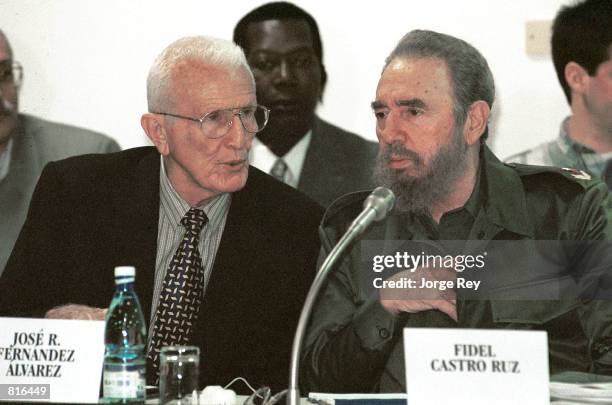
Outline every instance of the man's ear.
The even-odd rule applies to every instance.
[[[585,91],[587,84],[587,80],[589,76],[587,71],[582,66],[575,62],[571,61],[565,65],[564,73],[565,79],[572,92],[575,92],[581,94]]]
[[[324,65],[321,62],[320,66],[321,74],[321,79],[319,89],[319,102],[323,102],[323,97],[327,82],[327,73]]]
[[[161,155],[165,156],[169,154],[169,148],[167,140],[167,133],[163,123],[164,118],[157,114],[149,113],[144,113],[141,118],[141,125],[147,136],[155,146]]]
[[[470,106],[464,126],[464,137],[468,145],[473,145],[477,143],[486,130],[488,121],[490,114],[490,109],[488,104],[483,99],[475,102]]]

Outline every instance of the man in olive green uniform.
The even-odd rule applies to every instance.
[[[376,173],[379,182],[393,190],[397,198],[396,205],[389,218],[373,225],[362,239],[367,240],[463,240],[489,247],[494,240],[538,241],[547,240],[606,241],[612,234],[607,187],[584,172],[501,163],[486,146],[487,123],[494,96],[494,81],[486,61],[476,49],[460,39],[429,31],[412,31],[401,40],[387,59],[372,105],[380,147]],[[365,244],[354,245],[338,269],[332,273],[315,307],[302,354],[302,385],[307,391],[352,392],[405,392],[402,327],[539,329],[548,331],[551,373],[568,370],[610,373],[612,368],[612,306],[609,300],[520,300],[520,287],[515,301],[471,300],[452,290],[435,290],[427,297],[397,297],[382,289],[375,295],[365,287],[362,252]],[[328,208],[321,227],[324,254],[328,253],[360,211],[367,192],[345,195]],[[426,272],[418,269],[422,278],[451,279],[458,276],[455,271]],[[599,275],[590,279],[592,287],[609,280],[608,264],[602,259]],[[561,279],[574,281],[580,277],[553,275],[549,279],[553,284]],[[513,279],[514,273],[505,273],[504,278]]]

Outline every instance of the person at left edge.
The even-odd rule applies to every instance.
[[[201,347],[201,385],[224,385],[239,375],[255,385],[269,385],[274,391],[286,387],[293,330],[305,295],[314,274],[319,246],[317,228],[323,208],[298,192],[248,165],[247,156],[254,135],[249,113],[257,104],[254,81],[242,51],[231,42],[203,37],[189,37],[175,41],[163,51],[152,66],[147,81],[149,112],[141,116],[142,127],[156,147],[134,148],[114,155],[78,157],[50,164],[44,170],[33,197],[28,216],[0,283],[0,316],[42,316],[48,309],[51,317],[92,318],[101,317],[113,293],[113,266],[127,264],[137,267],[136,288],[146,319],[152,319],[148,339],[152,339],[157,307],[163,299],[164,281],[186,231],[179,221],[194,207],[201,208],[208,218],[199,235],[198,250],[202,260],[203,288],[200,307],[187,343]],[[148,367],[148,383],[156,383],[152,367]]]
[[[48,162],[88,153],[106,153],[119,151],[120,148],[116,141],[106,135],[70,125],[51,122],[41,118],[19,112],[19,97],[23,76],[23,67],[15,60],[12,48],[5,33],[0,28],[0,276],[1,276],[26,217],[30,199],[43,168]]]

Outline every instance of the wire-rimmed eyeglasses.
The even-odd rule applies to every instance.
[[[21,85],[23,76],[23,69],[20,63],[16,61],[5,60],[0,62],[0,84],[5,85],[12,84],[18,87]]]
[[[210,112],[199,118],[188,117],[176,114],[160,112],[153,112],[156,114],[168,116],[192,121],[200,123],[200,127],[203,134],[207,137],[213,139],[221,138],[228,133],[233,124],[234,116],[238,117],[243,127],[248,134],[252,135],[264,129],[268,121],[270,110],[265,107],[260,105],[217,110]]]

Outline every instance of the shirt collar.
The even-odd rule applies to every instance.
[[[283,156],[283,160],[287,163],[288,167],[291,172],[295,176],[295,180],[299,179],[303,166],[306,154],[312,135],[312,130],[309,130],[303,138],[297,143]]]
[[[312,130],[309,130],[282,158],[288,167],[291,177],[289,184],[296,187],[299,180],[304,163],[306,155],[312,136]],[[278,158],[268,147],[255,137],[249,156],[249,160],[252,165],[265,172],[270,173],[272,167]]]
[[[501,162],[490,150],[487,146],[483,145],[480,150],[482,185],[481,190],[484,209],[488,218],[495,224],[514,233],[530,237],[534,237],[534,230],[528,214],[526,198],[521,178],[514,168]]]
[[[558,140],[558,144],[562,152],[566,154],[570,153],[572,151],[579,153],[591,154],[596,153],[588,147],[577,142],[570,137],[568,130],[568,127],[570,118],[568,115],[562,122],[560,127]]]
[[[175,190],[167,176],[163,156],[160,156],[161,161],[160,166],[160,207],[170,220],[173,225],[180,226],[180,221],[188,211],[192,208]],[[203,210],[206,214],[208,218],[207,227],[216,228],[220,226],[231,202],[231,193],[224,193],[209,200],[200,206],[196,207]]]
[[[13,138],[9,138],[6,149],[0,154],[0,181],[2,181],[8,174],[10,168],[10,164],[12,153],[13,142]]]
[[[481,198],[482,194],[480,188],[481,190],[481,172],[480,168],[478,169],[475,183],[474,188],[469,198],[464,207],[475,219],[482,204]]]
[[[570,117],[566,117],[562,123],[557,141],[557,144],[562,153],[568,160],[563,166],[573,167],[587,171],[596,176],[601,176],[609,159],[612,159],[612,152],[603,154],[599,154],[590,148],[577,142],[569,136],[568,128]]]

